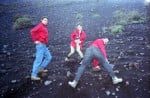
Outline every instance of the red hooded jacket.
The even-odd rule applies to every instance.
[[[78,37],[80,39],[81,43],[79,44],[82,50],[82,47],[83,43],[86,39],[86,33],[83,31],[82,30],[80,34],[79,35],[79,30],[75,29],[71,34],[70,38],[71,40],[71,41],[70,45],[74,47],[75,49],[76,45],[75,41]]]
[[[42,23],[39,24],[32,29],[31,30],[30,32],[32,40],[35,42],[36,41],[40,41],[42,43],[46,43],[44,44],[48,43],[48,31],[46,25]]]
[[[106,49],[105,48],[104,41],[102,39],[98,39],[94,41],[91,45],[92,46],[98,47],[101,51],[105,59],[107,59]],[[99,63],[95,58],[93,62],[94,67],[97,67]]]

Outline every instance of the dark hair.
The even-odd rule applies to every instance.
[[[44,18],[48,19],[48,17],[46,16],[44,16],[40,19],[43,20]]]

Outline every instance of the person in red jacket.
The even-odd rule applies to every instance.
[[[52,57],[50,52],[46,45],[48,42],[48,29],[47,31],[48,18],[46,17],[42,17],[41,22],[42,23],[40,23],[32,29],[31,28],[31,32],[30,30],[31,37],[36,46],[36,57],[34,61],[31,75],[31,80],[41,80],[39,79],[41,78],[36,75],[40,72],[45,72],[49,71],[45,69],[51,60]]]
[[[81,62],[83,58],[83,54],[81,50],[82,50],[83,44],[86,39],[86,34],[83,30],[81,25],[77,25],[77,28],[71,33],[70,38],[71,39],[70,48],[71,49],[69,54],[68,55],[65,59],[65,61],[69,61],[69,60],[72,54],[73,55],[75,51],[76,50],[79,55],[81,59]]]
[[[98,42],[99,44],[99,49],[101,50],[104,57],[107,62],[109,63],[107,57],[105,46],[105,43],[106,45],[109,41],[107,37],[106,39],[99,39],[91,44],[91,46],[93,46],[97,45]],[[93,61],[94,69],[95,71],[99,71],[100,69],[99,63],[98,60],[94,59]]]
[[[108,73],[109,75],[112,79],[113,84],[116,84],[122,82],[123,80],[122,78],[118,78],[115,74],[112,67],[110,67],[114,65],[113,64],[109,64],[106,60],[104,56],[102,51],[105,51],[100,49],[102,47],[104,47],[102,43],[101,45],[101,40],[103,40],[104,44],[106,42],[107,44],[108,40],[107,38],[102,38],[102,39],[98,39],[93,42],[90,46],[91,47],[87,48],[84,56],[83,61],[79,68],[78,69],[75,77],[73,81],[69,81],[68,83],[71,87],[75,88],[77,85],[80,79],[88,65],[92,62],[93,59],[97,59],[102,66],[104,66],[104,67]]]

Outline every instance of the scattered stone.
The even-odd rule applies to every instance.
[[[141,82],[142,80],[143,79],[139,79],[138,82]]]
[[[121,56],[124,56],[124,53],[122,52],[121,51],[119,55]]]
[[[7,53],[7,51],[5,50],[1,51],[4,53]]]
[[[71,76],[71,72],[69,71],[67,71],[67,77],[70,77]]]
[[[144,72],[144,70],[140,70],[143,72]]]
[[[31,77],[29,76],[25,76],[25,79],[29,79]]]
[[[119,70],[114,70],[115,73],[119,73]]]
[[[144,53],[140,53],[141,57],[142,56],[146,55]]]
[[[63,83],[59,83],[59,86],[62,86]]]
[[[87,81],[85,84],[88,85]]]
[[[11,91],[14,91],[13,87],[12,89],[11,87]]]
[[[8,46],[9,45],[3,45],[3,47],[5,50]]]
[[[12,54],[9,52],[7,52],[7,56],[10,56]]]
[[[146,45],[146,46],[150,51],[150,45]]]
[[[121,59],[121,56],[118,56],[118,59]]]
[[[127,87],[129,85],[129,81],[127,81],[125,83]]]
[[[126,68],[128,66],[126,65],[122,65]]]
[[[115,47],[116,50],[120,48],[119,47]]]
[[[105,90],[104,86],[102,89],[101,87],[101,90]]]
[[[139,63],[136,63],[135,61],[134,66],[135,68],[139,69]]]
[[[82,89],[78,88],[77,87],[77,91],[80,91]]]
[[[117,33],[116,37],[119,38],[120,37]]]
[[[119,90],[119,88],[116,88],[117,93]]]
[[[35,94],[39,94],[38,90],[36,93],[35,91]]]
[[[138,37],[136,38],[140,41],[143,41],[145,39],[142,37]]]
[[[115,96],[116,95],[115,92],[112,92],[112,95]]]
[[[139,88],[136,88],[135,91],[138,91]]]
[[[53,88],[49,88],[50,92],[52,89]]]
[[[60,75],[60,72],[58,72],[58,75]]]
[[[131,49],[134,47],[132,46],[127,47],[130,49]]]
[[[115,98],[118,98],[118,96],[115,96]]]
[[[31,88],[34,90],[37,88],[35,87]]]
[[[92,82],[91,84],[90,82],[90,86],[93,86]]]
[[[52,83],[52,81],[50,81],[46,80],[44,83],[45,87],[46,86]]]
[[[102,76],[100,74],[99,76],[99,80],[102,80]]]
[[[1,67],[4,67],[5,65],[6,64],[1,64]]]
[[[93,12],[94,10],[95,9],[90,9],[90,12]]]
[[[16,83],[18,81],[16,80],[12,80],[11,83]]]
[[[112,93],[110,91],[105,91],[106,95],[108,96]]]
[[[53,79],[54,83],[56,80],[57,79]]]

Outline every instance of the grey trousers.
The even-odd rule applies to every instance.
[[[102,53],[98,47],[90,46],[91,47],[87,48],[84,56],[83,61],[80,67],[78,68],[77,73],[74,79],[74,80],[79,81],[84,72],[87,67],[92,61],[95,57],[100,63],[100,65],[104,66],[104,67],[107,71],[111,77],[115,77],[115,72],[114,74],[113,70],[111,66],[113,65],[109,65],[109,64],[105,59]]]

